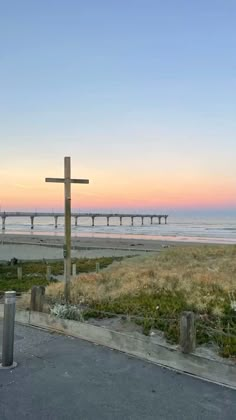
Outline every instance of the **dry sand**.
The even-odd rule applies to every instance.
[[[72,238],[72,257],[84,257],[93,258],[105,256],[119,256],[136,255],[145,252],[157,252],[166,247],[172,246],[189,245],[197,245],[190,243],[185,243],[157,240],[113,238],[101,238],[81,237],[79,238]],[[22,260],[51,259],[58,259],[63,258],[63,236],[54,236],[38,235],[34,234],[30,235],[14,234],[1,233],[0,236],[0,261],[5,261],[15,257]]]

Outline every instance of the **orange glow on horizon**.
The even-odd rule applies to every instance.
[[[94,172],[91,176],[89,185],[76,185],[72,186],[72,208],[77,209],[107,209],[105,210],[128,208],[132,209],[145,208],[155,208],[164,211],[169,208],[178,209],[189,208],[225,208],[236,207],[236,187],[233,179],[223,180],[219,177],[206,177],[189,173],[188,177],[181,175],[175,176],[171,173],[164,178],[159,175],[142,174],[136,175],[130,174],[124,171],[119,177],[112,174],[98,173]],[[1,195],[0,204],[1,210],[19,210],[23,209],[40,210],[63,209],[64,205],[64,189],[62,184],[46,184],[41,174],[36,171],[30,181],[25,174],[19,176],[17,182],[14,180],[9,181],[9,177],[5,183],[1,179]],[[46,172],[48,176],[53,176],[51,171]],[[62,176],[59,171],[58,176]]]

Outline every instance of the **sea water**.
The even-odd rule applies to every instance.
[[[81,236],[86,237],[100,237],[121,238],[144,239],[156,239],[174,241],[194,242],[215,243],[236,244],[236,219],[232,216],[210,216],[196,215],[192,216],[178,215],[172,215],[170,214],[166,225],[162,218],[162,224],[158,224],[158,219],[154,219],[151,225],[150,218],[146,217],[142,226],[140,217],[134,218],[134,224],[132,227],[130,217],[123,218],[121,227],[119,217],[110,218],[110,226],[107,226],[107,218],[95,217],[95,226],[91,225],[91,218],[82,217],[78,219],[78,223],[77,227],[72,217],[72,236],[77,237]],[[54,217],[35,217],[34,222],[34,230],[31,229],[29,217],[7,217],[5,233],[19,234],[60,236],[64,234],[64,222],[63,217],[58,219],[58,227],[55,229]]]

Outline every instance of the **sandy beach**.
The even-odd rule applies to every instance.
[[[187,245],[197,245],[192,243],[185,243],[155,240],[144,240],[117,238],[103,238],[82,237],[78,238],[72,238],[72,257],[78,257],[82,258],[86,257],[91,258],[95,258],[105,256],[124,256],[141,254],[145,252],[158,252],[165,247]],[[22,235],[1,233],[0,236],[0,261],[5,261],[15,257],[22,260],[49,259],[58,259],[63,258],[63,237],[61,236],[31,235]]]

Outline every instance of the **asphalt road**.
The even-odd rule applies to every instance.
[[[20,420],[24,419],[41,420],[59,420],[63,419],[76,420],[114,420],[122,419],[137,420],[161,419],[170,420],[206,420],[236,420],[236,391],[212,384],[156,366],[115,351],[80,340],[49,333],[28,327],[16,326],[15,359],[18,363],[18,367],[11,371],[0,370],[0,420]],[[2,333],[0,323],[0,338]]]

